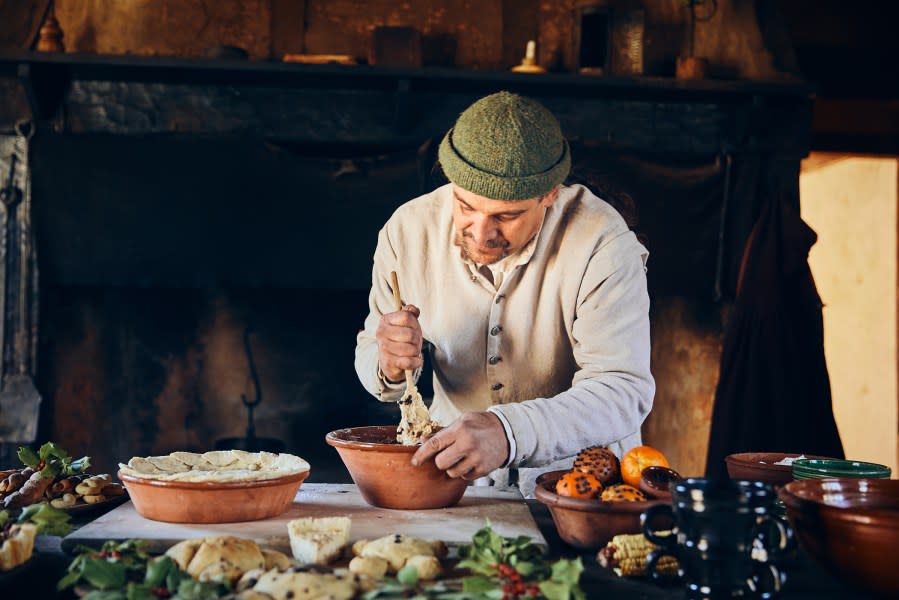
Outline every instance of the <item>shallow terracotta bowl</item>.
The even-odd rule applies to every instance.
[[[433,509],[449,507],[459,503],[469,483],[462,479],[450,478],[431,461],[417,467],[410,464],[411,457],[419,446],[403,445],[396,442],[396,426],[363,426],[336,430],[326,434],[326,442],[336,449],[365,501],[372,506],[393,509]]]
[[[772,464],[787,458],[796,458],[803,456],[810,458],[823,458],[815,456],[793,453],[771,452],[747,452],[728,455],[725,459],[728,474],[731,480],[760,481],[779,486],[783,485],[793,480],[792,465],[782,465]]]
[[[242,482],[194,482],[164,481],[133,477],[119,471],[118,476],[125,486],[138,513],[148,519],[177,523],[221,523],[251,521],[277,516],[288,510],[301,484],[310,475],[308,471],[274,479]]]
[[[802,479],[788,483],[777,492],[785,505],[787,517],[795,532],[801,547],[824,568],[853,587],[887,597],[899,598],[899,570],[896,559],[896,550],[899,546],[899,480],[855,478]]]
[[[555,484],[568,470],[559,470],[542,473],[536,480],[535,495],[536,499],[547,506],[560,537],[571,546],[584,549],[595,550],[605,546],[614,535],[641,532],[640,517],[650,506],[667,503],[663,500],[653,500],[638,502],[607,502],[596,499],[583,499],[561,496],[555,493]]]

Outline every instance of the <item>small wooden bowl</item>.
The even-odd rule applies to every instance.
[[[148,519],[176,523],[220,523],[254,521],[279,515],[287,511],[291,505],[301,484],[310,475],[307,471],[273,479],[239,482],[195,482],[165,481],[134,477],[119,471],[118,476],[125,486],[138,513]]]
[[[419,446],[403,445],[396,442],[396,426],[364,426],[336,430],[326,434],[326,442],[336,449],[365,501],[372,506],[393,509],[433,509],[450,507],[458,503],[464,494],[468,484],[467,480],[450,478],[431,461],[416,467],[411,464],[411,457]]]
[[[668,501],[672,500],[671,488],[674,484],[682,479],[681,475],[671,468],[659,466],[650,466],[643,469],[638,487],[648,498],[653,498]]]
[[[568,471],[560,470],[542,473],[536,480],[535,495],[536,499],[548,507],[560,537],[568,544],[577,548],[595,550],[605,546],[613,536],[620,534],[633,534],[642,532],[640,521],[641,514],[654,505],[668,503],[663,500],[653,500],[637,502],[608,502],[596,499],[583,499],[561,496],[555,493],[556,482]]]

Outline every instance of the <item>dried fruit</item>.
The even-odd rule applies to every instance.
[[[620,465],[618,457],[610,450],[605,447],[593,446],[580,451],[574,461],[573,468],[582,472],[592,474],[606,487],[616,482],[620,479]]]
[[[635,447],[627,451],[622,457],[620,463],[621,477],[624,482],[636,488],[639,484],[643,469],[650,466],[670,467],[669,462],[662,452],[655,448],[643,445]]]
[[[617,484],[605,489],[601,494],[601,500],[611,502],[625,502],[646,501],[647,498],[643,492],[628,484]]]
[[[577,498],[598,498],[602,492],[603,488],[602,484],[594,475],[575,470],[571,470],[563,475],[557,482],[555,488],[557,494],[561,496],[565,496]]]

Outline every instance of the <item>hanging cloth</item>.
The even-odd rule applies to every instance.
[[[734,309],[725,330],[719,378],[713,410],[706,470],[706,477],[727,477],[724,458],[731,453],[768,451],[812,454],[840,458],[844,455],[832,408],[831,392],[823,345],[822,305],[807,260],[809,250],[817,238],[815,232],[803,222],[793,204],[772,198],[766,202],[745,247],[740,268]]]

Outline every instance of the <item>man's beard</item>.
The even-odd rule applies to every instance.
[[[458,232],[454,243],[460,247],[462,255],[466,258],[480,264],[493,264],[508,256],[508,252],[509,242],[505,240],[499,241],[487,241],[486,246],[490,248],[498,248],[502,250],[500,254],[496,258],[492,258],[488,261],[479,261],[476,257],[469,249],[468,244],[471,238]]]

